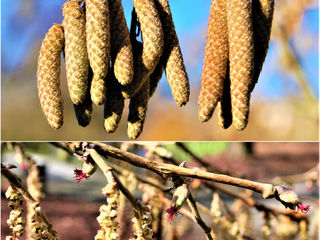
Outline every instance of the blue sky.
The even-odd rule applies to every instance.
[[[1,0],[1,32],[2,50],[1,54],[2,60],[2,74],[8,74],[19,69],[27,57],[31,50],[35,51],[35,44],[39,42],[53,23],[60,23],[62,20],[62,13],[61,6],[66,1],[58,0],[34,0],[35,5],[34,15],[30,17],[26,16],[21,16],[20,12],[25,0]],[[187,56],[192,43],[202,44],[197,41],[199,28],[205,27],[208,19],[210,7],[210,0],[195,1],[187,0],[172,0],[170,2],[177,33],[182,47],[183,54]],[[295,50],[298,55],[306,74],[315,94],[319,95],[318,87],[319,85],[319,53],[318,48],[319,18],[318,9],[306,11],[302,24],[303,35],[308,36],[312,36],[315,47],[311,48],[307,51],[297,48]],[[277,98],[283,96],[282,86],[284,82],[290,84],[290,89],[293,93],[299,90],[292,80],[292,76],[282,73],[278,61],[279,54],[276,47],[271,43],[270,50],[261,77],[263,84],[258,84],[255,91],[261,92],[264,97],[271,98]],[[200,77],[202,65],[203,51],[194,65],[186,65],[191,82],[191,87],[194,84],[200,84]],[[131,0],[122,0],[127,21],[131,19],[131,12],[133,4]],[[168,84],[163,80],[160,85],[162,90],[163,95],[170,95]]]

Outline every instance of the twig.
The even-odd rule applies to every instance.
[[[161,175],[176,176],[196,178],[211,181],[227,184],[249,189],[261,194],[265,198],[270,198],[275,197],[275,190],[273,184],[268,184],[256,182],[228,176],[227,175],[210,173],[205,171],[185,168],[163,163],[152,161],[128,152],[123,151],[119,149],[103,143],[95,142],[94,141],[94,145],[98,146],[104,153],[105,155],[113,157],[117,159],[125,161],[133,165],[140,167],[145,168]]]

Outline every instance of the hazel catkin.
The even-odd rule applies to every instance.
[[[227,0],[213,0],[211,3],[210,15],[208,24],[207,39],[205,50],[204,62],[201,80],[201,87],[198,102],[199,107],[198,114],[200,121],[204,122],[210,119],[217,104],[221,99],[222,95],[227,71],[228,55],[228,38],[227,15]]]
[[[265,59],[268,51],[272,22],[274,7],[274,0],[257,0],[252,2],[252,21],[253,25],[254,43],[255,54],[254,57],[254,71],[251,89],[251,92],[258,80]]]
[[[85,23],[85,18],[83,10],[77,1],[68,1],[62,6],[64,19],[63,22],[65,37],[65,47],[66,69],[69,92],[72,102],[77,105],[83,102],[85,98],[87,90],[88,81],[89,63],[86,44]]]
[[[135,61],[135,65],[139,67],[139,72],[136,73],[136,67],[134,67],[135,70],[134,77],[131,83],[123,87],[122,93],[125,98],[129,98],[135,95],[140,89],[144,82],[148,80],[149,76],[153,71],[159,61],[163,51],[164,41],[164,37],[160,17],[153,1],[154,0],[133,0],[134,5],[136,14],[140,25],[142,35],[143,45],[143,49],[141,57],[134,57]],[[130,30],[132,32],[132,26]],[[134,27],[136,25],[131,25]]]
[[[62,49],[64,45],[64,38],[63,27],[58,24],[54,24],[49,30],[43,40],[38,60],[37,79],[38,91],[42,110],[44,113],[50,126],[53,128],[57,129],[61,127],[63,123],[63,103],[61,95],[60,86],[60,57]]]
[[[227,0],[227,13],[229,50],[230,72],[230,86],[233,123],[234,127],[238,130],[243,130],[247,124],[249,112],[250,92],[252,81],[254,65],[254,46],[252,22],[251,8],[252,6],[250,1],[246,0]]]
[[[170,86],[173,97],[175,101],[178,106],[182,106],[187,103],[189,99],[190,89],[189,82],[182,55],[181,50],[175,28],[168,0],[155,0],[156,7],[159,13],[164,33],[164,49],[162,57],[162,60],[165,66],[165,70],[167,79]]]
[[[133,57],[132,48],[130,40],[129,32],[123,10],[121,0],[109,0],[110,20],[111,45],[111,59],[113,63],[114,67],[114,74],[119,83],[123,85],[129,84],[132,80],[134,72],[133,65]]]
[[[105,79],[107,75],[109,65],[110,55],[110,16],[109,9],[108,0],[86,0],[86,34],[88,53],[89,58],[91,67],[93,72],[93,77],[90,90],[91,96],[92,101],[97,105],[101,105],[104,103],[106,95],[106,88]]]

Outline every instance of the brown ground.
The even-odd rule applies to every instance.
[[[319,143],[256,143],[254,146],[255,154],[251,156],[244,155],[241,149],[242,145],[233,144],[230,150],[220,155],[214,157],[206,158],[206,160],[211,162],[218,166],[231,172],[236,172],[244,175],[249,179],[262,180],[271,179],[276,176],[282,176],[300,173],[304,172],[317,165],[319,158]],[[61,240],[83,240],[92,239],[98,229],[98,225],[95,218],[98,216],[98,210],[100,203],[96,203],[80,201],[71,197],[49,196],[43,201],[43,208],[49,219],[53,224],[54,228],[59,234]],[[9,234],[9,230],[6,224],[6,220],[8,216],[9,211],[7,207],[7,202],[3,195],[5,187],[2,188],[1,219],[1,239],[5,239],[4,235]],[[189,238],[185,237],[183,239],[195,239],[190,232]],[[200,231],[196,227],[194,233]]]

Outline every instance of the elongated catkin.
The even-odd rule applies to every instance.
[[[109,9],[108,0],[86,0],[86,34],[88,53],[89,58],[91,67],[93,72],[93,77],[90,90],[91,96],[92,101],[97,105],[101,105],[104,103],[106,95],[106,88],[105,79],[107,75],[108,71],[110,56],[110,16]]]
[[[201,87],[198,102],[199,107],[198,112],[199,120],[204,122],[210,119],[217,104],[221,99],[225,77],[227,72],[228,52],[228,37],[227,14],[227,0],[213,0],[211,3],[210,15],[208,24],[207,39],[205,50],[204,62],[201,80]]]
[[[38,91],[42,110],[44,113],[50,126],[53,128],[57,129],[61,127],[63,123],[63,103],[61,95],[60,86],[60,57],[62,49],[64,45],[64,36],[63,27],[58,24],[54,24],[49,30],[43,40],[38,60],[37,79]]]
[[[246,127],[249,113],[250,95],[254,66],[254,46],[252,22],[251,7],[251,1],[245,0],[228,0],[227,5],[227,14],[229,41],[230,80],[231,98],[233,121],[234,127],[238,130],[242,130]]]
[[[190,89],[189,82],[182,55],[180,47],[178,38],[176,33],[174,24],[168,0],[155,0],[155,3],[160,15],[161,22],[163,27],[164,35],[164,45],[165,45],[162,58],[165,65],[165,70],[167,79],[170,86],[173,97],[175,101],[178,106],[183,106],[188,102],[190,93]]]
[[[82,9],[79,4],[75,1],[68,1],[62,6],[64,19],[63,22],[65,37],[65,47],[66,69],[69,92],[72,102],[76,105],[83,102],[85,98],[87,90],[89,65],[86,43],[85,24],[85,17]]]
[[[121,119],[122,113],[124,106],[124,99],[121,93],[121,87],[119,83],[116,78],[115,78],[113,69],[111,68],[108,74],[108,79],[109,85],[107,89],[107,93],[106,100],[104,104],[104,128],[107,133],[112,133],[116,130]]]
[[[121,0],[109,0],[110,20],[111,45],[111,58],[114,65],[114,74],[119,83],[123,85],[129,84],[132,81],[134,72],[133,65],[133,57],[132,48],[130,40],[129,32],[124,14],[122,5]]]
[[[87,92],[86,96],[83,102],[77,105],[73,104],[75,114],[79,125],[83,127],[84,127],[88,126],[91,120],[93,108],[92,107],[92,102],[90,94],[90,87],[93,75],[92,71],[90,68],[89,70],[88,85]]]
[[[255,49],[254,62],[254,71],[253,80],[251,88],[251,92],[254,88],[254,87],[258,80],[264,61],[266,57],[269,45],[269,44],[274,8],[274,0],[256,0],[252,2],[252,20],[253,24],[254,42]]]
[[[135,72],[134,77],[131,83],[123,87],[122,93],[125,98],[129,98],[135,95],[140,89],[144,82],[148,80],[149,76],[153,71],[159,61],[163,51],[164,41],[164,37],[160,17],[153,1],[154,0],[133,0],[134,5],[138,20],[139,21],[142,34],[143,44],[143,50],[141,58],[142,59],[134,57],[135,62],[134,67]],[[139,69],[139,72],[136,73],[136,65]]]
[[[140,89],[138,93],[130,99],[129,109],[127,134],[130,139],[135,139],[139,137],[143,129],[144,121],[145,121],[148,103],[149,97],[149,88],[150,90],[149,80],[147,80]]]
[[[229,64],[227,64],[227,72],[223,85],[223,91],[220,102],[219,101],[217,106],[218,110],[218,120],[219,124],[222,128],[226,129],[230,127],[232,123],[232,111],[231,102],[230,87],[229,68]]]

